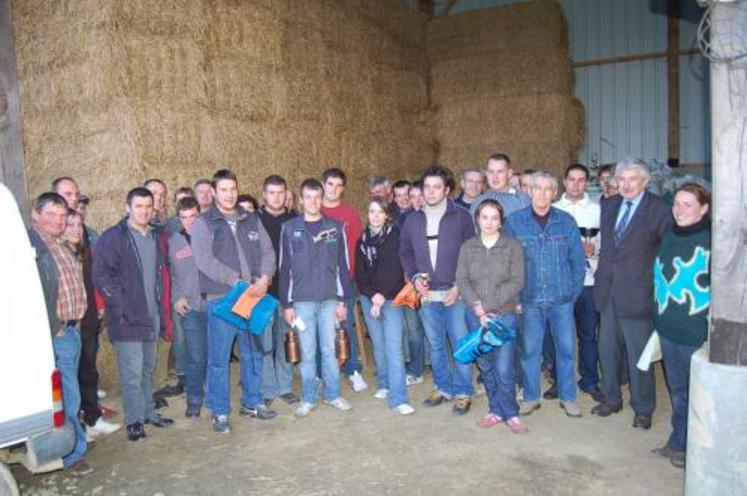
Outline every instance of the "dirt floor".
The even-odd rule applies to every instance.
[[[178,420],[172,429],[147,428],[148,439],[134,443],[127,440],[122,430],[93,444],[87,458],[96,471],[83,479],[72,478],[63,471],[35,477],[20,467],[13,467],[24,495],[161,495],[414,494],[602,495],[635,494],[680,495],[683,490],[683,471],[672,467],[668,461],[649,452],[664,443],[669,433],[669,401],[659,369],[657,409],[652,430],[645,432],[631,429],[633,413],[627,405],[623,412],[604,419],[589,414],[594,402],[587,396],[579,397],[584,415],[579,419],[566,418],[557,401],[544,401],[540,410],[525,418],[531,432],[523,436],[512,434],[504,425],[482,430],[475,423],[486,411],[486,396],[477,396],[469,414],[456,418],[447,404],[430,409],[421,404],[432,386],[428,376],[424,384],[409,388],[416,414],[404,417],[392,413],[384,402],[372,399],[374,381],[367,372],[370,390],[353,394],[346,380],[342,394],[351,401],[354,410],[342,413],[322,404],[305,419],[296,419],[286,404],[275,402],[279,416],[269,422],[232,416],[233,432],[227,436],[212,432],[206,410],[200,419],[184,419],[184,397],[171,399],[169,407],[161,412]],[[234,385],[233,406],[237,413],[238,388]],[[119,409],[116,398],[104,402]],[[239,377],[235,368],[231,378],[235,385]]]

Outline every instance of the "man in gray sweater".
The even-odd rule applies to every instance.
[[[192,234],[192,251],[200,274],[199,289],[207,301],[208,323],[208,335],[207,406],[212,410],[214,431],[225,433],[230,432],[228,417],[230,410],[230,353],[234,338],[238,339],[241,355],[241,377],[242,393],[240,414],[261,419],[272,419],[277,415],[262,402],[260,392],[260,382],[262,373],[263,351],[261,339],[222,320],[213,314],[214,308],[240,279],[252,284],[255,296],[263,297],[276,270],[276,259],[270,238],[256,215],[238,206],[238,180],[230,170],[219,170],[213,175],[212,183],[215,199],[215,205],[200,216],[195,223]]]
[[[183,197],[177,201],[176,207],[180,230],[172,234],[169,240],[169,258],[171,265],[172,295],[173,307],[184,333],[185,355],[185,378],[187,397],[186,418],[199,416],[204,397],[207,355],[207,322],[206,303],[200,292],[199,283],[199,272],[191,248],[191,234],[199,213],[199,204],[194,197]]]

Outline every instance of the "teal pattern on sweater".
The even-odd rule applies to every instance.
[[[659,334],[681,344],[692,346],[699,346],[707,339],[708,327],[707,319],[710,302],[710,258],[711,232],[708,223],[703,228],[695,230],[681,229],[676,228],[665,235],[654,263],[654,292],[656,309],[655,328]]]

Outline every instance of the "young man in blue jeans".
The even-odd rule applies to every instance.
[[[460,296],[456,281],[456,269],[458,256],[461,245],[475,234],[473,222],[468,212],[447,197],[454,186],[454,179],[450,170],[442,166],[434,165],[425,170],[423,177],[423,190],[425,202],[421,210],[410,213],[403,224],[400,239],[400,258],[406,277],[413,282],[422,302],[419,312],[431,350],[431,362],[435,388],[424,402],[425,406],[436,406],[446,401],[456,398],[453,408],[455,414],[462,415],[469,412],[473,390],[470,365],[455,363],[452,369],[447,351],[447,336],[453,349],[457,349],[459,341],[468,333],[465,318],[466,307]]]
[[[323,189],[322,185],[317,179],[306,179],[302,184],[300,198],[304,214],[283,224],[281,235],[279,288],[286,322],[298,328],[302,356],[299,368],[301,373],[301,402],[295,411],[296,416],[305,417],[317,406],[317,353],[321,353],[323,396],[325,403],[339,410],[350,410],[351,406],[340,394],[339,366],[335,354],[335,322],[344,320],[347,316],[346,302],[351,293],[345,232],[341,224],[323,215],[321,210]],[[297,317],[304,323],[298,326]]]
[[[194,197],[186,197],[179,200],[176,205],[177,217],[180,224],[180,230],[172,234],[169,240],[169,259],[171,264],[172,292],[173,307],[184,333],[185,357],[185,383],[187,399],[186,417],[199,417],[204,398],[207,355],[207,322],[206,303],[201,294],[199,286],[199,272],[191,249],[192,229],[199,214],[199,204]]]
[[[525,257],[525,285],[519,297],[523,308],[522,359],[524,398],[520,411],[522,415],[528,415],[540,408],[540,368],[542,345],[546,326],[548,324],[555,344],[560,405],[569,417],[580,417],[575,379],[573,343],[574,321],[574,303],[582,290],[586,273],[584,253],[577,224],[571,215],[551,206],[559,188],[557,178],[549,172],[536,172],[532,175],[531,206],[513,213],[508,219],[505,230],[506,235],[515,238],[521,243]]]
[[[275,255],[269,236],[256,215],[238,206],[238,180],[230,170],[219,170],[213,175],[212,183],[215,199],[215,205],[198,218],[192,230],[192,249],[196,264],[200,272],[200,291],[207,301],[208,333],[207,405],[213,416],[213,429],[217,432],[230,433],[229,417],[230,409],[230,355],[234,338],[238,339],[241,355],[241,377],[242,393],[240,414],[258,419],[273,419],[277,414],[261,401],[260,384],[262,372],[263,350],[261,338],[248,332],[242,331],[213,314],[213,309],[240,279],[252,285],[255,296],[264,296],[276,268]]]

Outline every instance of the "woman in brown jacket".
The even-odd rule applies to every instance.
[[[502,324],[515,329],[517,325],[516,309],[518,302],[517,297],[524,284],[524,261],[522,249],[517,241],[502,234],[503,209],[496,200],[484,200],[474,213],[479,234],[465,242],[460,249],[457,267],[456,280],[460,292],[468,308],[467,319],[469,327],[485,326],[489,318],[497,318]],[[479,357],[477,362],[489,401],[489,413],[477,423],[482,427],[491,427],[504,422],[513,433],[525,433],[528,429],[520,419],[516,398],[514,368],[514,342],[508,342]]]

